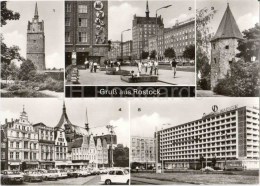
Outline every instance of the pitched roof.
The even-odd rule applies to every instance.
[[[67,114],[66,111],[65,102],[63,105],[63,111],[60,119],[58,123],[55,128],[61,128],[65,122],[69,124],[72,124],[69,119]]]
[[[232,13],[230,9],[229,5],[228,5],[225,12],[220,24],[217,31],[215,35],[212,39],[211,41],[213,41],[219,39],[232,38],[243,39],[243,37],[240,31]]]
[[[74,125],[70,123],[71,128],[76,134],[81,135],[89,135],[88,131],[84,128],[76,125]]]

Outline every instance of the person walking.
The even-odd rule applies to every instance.
[[[89,63],[90,72],[92,73],[93,71],[93,62],[91,60]]]
[[[171,63],[172,68],[174,73],[174,79],[176,75],[176,69],[177,65],[176,58],[174,57]]]
[[[93,63],[94,69],[95,74],[96,73],[97,67],[97,62],[95,62]]]
[[[140,60],[138,63],[138,70],[139,74],[141,74],[142,66],[142,64]]]
[[[157,75],[158,75],[158,62],[156,60],[154,63],[154,74]]]
[[[150,67],[150,74],[151,76],[154,69],[154,61],[152,61]]]

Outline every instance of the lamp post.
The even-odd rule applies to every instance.
[[[156,59],[158,62],[158,53],[159,55],[158,48],[158,32],[157,17],[157,13],[159,10],[171,7],[173,5],[168,5],[163,7],[162,7],[156,10],[156,50],[157,56],[156,54]]]
[[[127,30],[123,30],[121,33],[121,57],[123,63],[123,33],[127,31],[130,31],[132,29],[125,29]]]

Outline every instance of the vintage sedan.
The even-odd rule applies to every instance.
[[[42,175],[44,180],[57,180],[58,179],[58,175],[57,171],[53,170],[38,169],[40,170],[38,170]]]
[[[129,172],[121,169],[113,169],[115,170],[110,170],[107,174],[103,175],[101,175],[101,178],[100,183],[108,185],[113,184],[127,184],[128,186],[130,178]]]
[[[25,170],[24,173],[24,181],[32,182],[34,181],[38,181],[42,182],[43,181],[43,177],[41,173],[39,171],[35,170]]]
[[[1,184],[6,184],[17,183],[15,184],[19,183],[22,184],[24,180],[23,177],[19,171],[4,170],[3,172],[2,170],[1,177]]]

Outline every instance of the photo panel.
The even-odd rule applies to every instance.
[[[1,91],[1,97],[63,97],[64,95],[64,44],[64,5],[63,1],[1,1],[2,18],[1,21]]]

